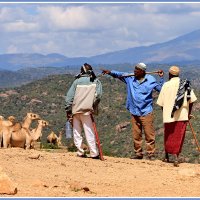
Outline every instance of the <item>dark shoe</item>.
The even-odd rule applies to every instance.
[[[100,159],[100,158],[99,154],[98,156],[92,157],[90,158],[95,159]]]
[[[143,156],[141,155],[136,155],[132,157],[130,158],[132,159],[143,159]]]
[[[169,159],[169,155],[166,151],[165,153],[165,157],[161,160],[164,162],[169,163],[170,162]]]
[[[178,161],[174,161],[174,167],[179,167],[179,162]]]

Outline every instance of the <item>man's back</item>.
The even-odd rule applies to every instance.
[[[90,81],[90,77],[87,75],[83,75],[83,76],[75,80],[72,85],[67,94],[66,99],[66,107],[73,110],[72,111],[73,114],[78,113],[86,113],[90,111],[94,112],[93,111],[93,102],[94,104],[97,100],[99,103],[102,93],[102,89],[101,82],[97,79],[96,79],[92,82]]]
[[[187,98],[187,94],[185,93],[183,104],[180,109],[178,109],[175,113],[173,118],[172,119],[171,115],[175,101],[178,90],[179,89],[180,79],[179,77],[174,77],[164,84],[161,91],[157,101],[157,104],[163,107],[163,122],[166,123],[177,121],[184,121],[188,120],[189,103],[192,102],[194,102],[196,99],[196,95],[195,97],[193,90],[191,93],[191,99],[188,103]]]

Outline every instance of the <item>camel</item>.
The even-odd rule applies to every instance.
[[[4,117],[0,115],[0,139],[1,137],[1,133],[2,127],[2,123],[4,119]]]
[[[47,137],[47,142],[55,145],[61,146],[62,145],[61,141],[63,133],[62,131],[59,132],[59,136],[58,136],[52,131]]]
[[[3,119],[4,121],[4,117],[0,115],[0,128],[1,130]]]
[[[42,128],[48,125],[48,122],[47,122],[43,120],[38,120],[38,127],[30,131],[28,128],[23,127],[19,130],[21,131],[13,132],[12,131],[11,140],[11,147],[19,147],[27,149],[34,148],[34,142],[41,136]]]
[[[13,125],[15,118],[14,116],[11,116],[7,119],[9,120],[5,120],[1,115],[0,117],[0,147],[2,147],[2,146],[6,148],[9,146],[10,142],[9,137],[10,139],[10,132],[11,134],[10,130]]]
[[[61,131],[60,130],[59,135],[57,141],[58,146],[61,146],[62,144],[62,138],[63,132]]]
[[[30,148],[30,144],[31,138],[29,127],[30,127],[32,121],[40,119],[39,115],[37,114],[31,113],[27,113],[26,117],[25,117],[23,122],[21,124],[19,123],[15,123],[14,122],[13,127],[10,128],[10,137],[6,138],[7,141],[11,140],[10,141],[11,147],[17,147],[26,148]],[[11,121],[14,120],[11,116],[10,119]],[[5,146],[4,146],[5,148],[7,147]]]
[[[13,126],[12,124],[12,129],[16,131],[17,131],[22,128],[22,127],[21,123],[17,122],[16,123],[16,118],[13,116],[9,116],[8,119],[11,123],[12,121]]]
[[[4,117],[0,115],[0,131],[2,128],[2,123],[4,119]]]
[[[29,129],[22,127],[20,130],[16,131],[15,130],[11,131],[11,135],[10,139],[11,147],[14,147],[27,148],[25,149],[29,148],[30,144],[29,140],[30,141],[31,140],[30,131]]]
[[[43,127],[45,127],[49,125],[50,124],[46,121],[42,120],[38,120],[38,124],[37,128],[33,129],[30,133],[31,137],[30,145],[31,145],[30,147],[34,148],[34,144],[42,135],[42,131]]]
[[[0,116],[0,146],[1,148],[2,138],[3,138],[2,131],[2,122],[4,118],[3,116]]]

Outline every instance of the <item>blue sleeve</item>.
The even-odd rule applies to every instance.
[[[158,84],[157,82],[154,88],[156,91],[160,92],[162,87],[164,83],[164,78],[162,77],[161,76],[160,81]]]
[[[125,72],[121,72],[112,70],[110,74],[112,77],[117,78],[122,81],[122,82],[127,83],[127,79],[130,77],[123,77],[121,76],[127,75],[129,74]]]

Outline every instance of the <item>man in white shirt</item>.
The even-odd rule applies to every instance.
[[[175,158],[174,166],[178,166],[178,157],[181,151],[185,136],[186,127],[188,122],[188,119],[192,109],[193,102],[197,100],[196,96],[190,86],[190,82],[186,80],[181,80],[179,77],[180,69],[176,66],[172,66],[169,70],[169,80],[164,84],[158,97],[157,104],[162,107],[163,111],[164,135],[165,157],[164,161],[169,162],[169,154],[173,154]]]

